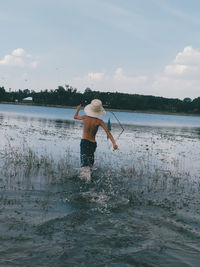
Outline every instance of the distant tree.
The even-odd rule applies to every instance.
[[[32,92],[28,89],[24,89],[23,92],[24,97],[28,97],[30,94]]]
[[[0,87],[0,101],[6,100],[5,99],[6,92],[4,87]]]
[[[89,88],[86,88],[84,92],[85,93],[91,93],[93,91]]]
[[[191,105],[192,103],[192,106],[193,112],[200,113],[200,97],[196,98],[192,101]]]
[[[192,102],[191,98],[187,97],[183,99],[183,102],[186,103],[191,103]]]
[[[75,106],[81,103],[84,106],[91,102],[95,98],[101,99],[103,104],[108,108],[125,109],[123,110],[154,111],[181,112],[192,113],[190,112],[200,113],[200,96],[192,101],[188,96],[182,100],[169,98],[159,97],[148,95],[128,94],[116,92],[108,92],[92,91],[89,87],[85,89],[84,93],[77,92],[77,89],[69,85],[64,86],[59,86],[55,89],[47,90],[47,89],[39,92],[31,91],[28,89],[23,90],[19,89],[18,91],[12,92],[12,89],[7,92],[5,91],[4,87],[0,87],[0,101],[8,101],[12,102],[16,100],[16,99],[20,101],[24,98],[29,96],[33,96],[33,102],[37,104],[54,105],[58,105]]]
[[[192,102],[191,98],[187,97],[183,99],[182,106],[182,111],[187,113],[188,112],[192,112],[192,107],[191,102]]]

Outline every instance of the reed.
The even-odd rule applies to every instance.
[[[200,191],[200,181],[199,177],[195,178],[191,176],[189,172],[181,171],[179,161],[174,158],[174,165],[172,170],[165,168],[158,168],[155,161],[152,160],[152,147],[148,152],[146,156],[137,158],[133,157],[133,161],[127,161],[126,156],[119,157],[118,161],[114,163],[112,157],[109,157],[102,153],[97,154],[96,162],[99,162],[98,170],[93,175],[93,182],[111,195],[124,191],[132,193],[153,195],[160,194],[166,195],[175,194],[198,194]],[[76,178],[78,173],[76,169],[79,164],[79,158],[78,160],[68,148],[64,155],[58,158],[54,158],[52,154],[45,153],[41,154],[37,153],[24,142],[23,147],[13,147],[8,140],[8,143],[1,152],[0,185],[1,187],[12,188],[18,188],[27,187],[30,189],[34,189],[37,183],[40,186],[59,183],[60,184],[65,183],[72,178]]]

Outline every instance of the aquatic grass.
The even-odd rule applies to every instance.
[[[24,144],[21,148],[17,147],[13,147],[9,144],[10,145],[5,146],[1,154],[1,167],[0,171],[1,179],[1,183],[5,183],[9,188],[15,186],[22,184],[27,184],[28,181],[34,185],[34,179],[38,180],[38,177],[41,183],[51,183],[64,182],[64,179],[69,176],[71,172],[70,156],[70,152],[71,151],[67,150],[63,158],[55,160],[52,155],[46,154],[39,155],[29,147]]]
[[[103,159],[103,155],[97,159],[100,163],[100,169],[95,178],[98,177],[98,185],[101,189],[101,193],[110,196],[110,203],[112,199],[121,198],[120,202],[126,205],[130,203],[141,203],[144,205],[153,205],[171,210],[182,209],[186,207],[190,208],[196,205],[200,196],[200,177],[192,177],[189,171],[182,170],[178,160],[175,161],[176,168],[172,168],[172,171],[163,164],[163,168],[158,168],[154,161],[148,163],[146,157],[141,157],[138,159],[134,158],[134,164],[126,161],[125,157],[119,160],[117,168],[112,168],[112,164],[107,157],[105,162]]]
[[[147,203],[150,201],[156,205],[159,203],[167,203],[175,201],[179,207],[182,200],[185,206],[187,202],[183,200],[190,194],[200,194],[200,179],[192,179],[189,172],[181,172],[180,165],[178,160],[173,160],[174,164],[174,168],[170,170],[166,168],[157,168],[156,161],[152,161],[151,154],[153,152],[148,150],[148,154],[137,158],[133,155],[133,161],[127,160],[125,156],[119,153],[119,158],[117,163],[112,162],[113,158],[103,153],[98,153],[96,159],[98,163],[98,170],[94,172],[91,185],[86,186],[93,188],[99,192],[103,198],[98,198],[94,196],[92,201],[97,201],[102,204],[102,210],[108,210],[107,203],[118,196],[121,197],[121,203],[129,203],[129,200],[140,201]],[[78,173],[76,169],[79,163],[79,158],[78,160],[68,148],[64,154],[58,158],[54,158],[52,154],[45,153],[41,154],[37,153],[24,142],[23,147],[13,147],[8,143],[1,152],[1,157],[0,184],[1,188],[20,189],[26,188],[32,190],[53,184],[59,184],[68,183],[68,179],[77,179],[73,182],[78,183],[77,176]]]

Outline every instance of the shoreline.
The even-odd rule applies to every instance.
[[[187,113],[179,112],[181,113],[174,112],[151,110],[133,110],[119,109],[105,108],[105,110],[116,112],[123,112],[134,113],[151,114],[167,115],[182,116],[187,116],[200,117],[200,114],[192,113]],[[2,101],[4,102],[0,102],[0,104],[18,105],[30,106],[47,107],[55,108],[76,109],[76,106],[55,105],[47,104],[43,104],[27,103],[17,102],[19,103],[12,102],[8,102]]]

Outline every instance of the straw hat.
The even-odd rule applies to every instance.
[[[102,105],[102,104],[101,100],[97,99],[93,99],[95,100],[92,100],[90,104],[87,105],[84,109],[85,113],[89,116],[92,117],[99,118],[106,114],[106,113]]]

